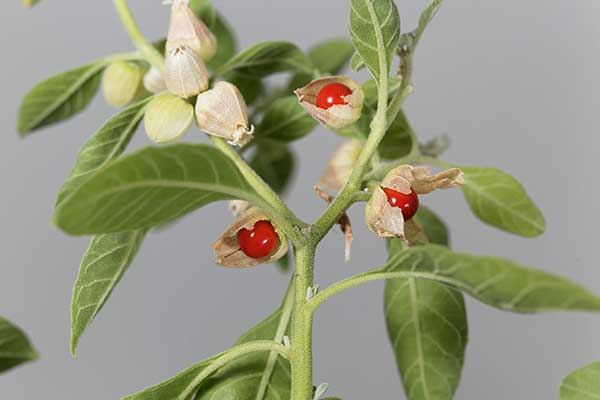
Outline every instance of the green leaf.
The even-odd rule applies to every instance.
[[[263,81],[259,78],[254,77],[233,72],[235,73],[230,73],[225,76],[224,80],[233,84],[239,89],[247,105],[253,104],[263,92],[265,88]]]
[[[314,67],[323,74],[332,75],[337,75],[347,66],[354,51],[352,43],[345,39],[327,39],[308,50],[308,57]],[[310,82],[313,78],[313,74],[297,74],[291,80],[288,86],[291,91],[304,86]]]
[[[1,317],[0,318],[0,373],[4,372],[23,363],[35,360],[38,358],[38,354],[32,346],[29,340],[23,331],[21,331],[18,327]]]
[[[420,206],[418,212],[415,217],[416,220],[422,228],[431,243],[447,246],[449,245],[449,236],[447,226],[441,219],[441,218],[428,208],[424,206]]]
[[[217,50],[212,59],[208,63],[208,65],[213,71],[230,60],[237,52],[237,41],[233,30],[225,18],[221,15],[217,13],[214,26],[211,29],[217,39],[218,45]]]
[[[444,0],[433,0],[428,6],[422,13],[420,17],[419,22],[417,29],[413,33],[414,40],[413,43],[413,47],[417,45],[425,30],[441,6]]]
[[[340,39],[338,38],[326,40],[309,49],[308,56],[314,67],[322,73],[334,75],[340,73],[348,64],[354,52],[354,48],[351,42],[346,39]]]
[[[409,154],[415,144],[413,140],[412,128],[406,116],[402,110],[400,111],[390,125],[379,146],[378,150],[382,158],[387,159],[397,159]]]
[[[277,99],[269,105],[263,118],[256,131],[256,137],[258,140],[267,139],[284,142],[289,142],[300,139],[309,133],[317,126],[317,122],[304,110],[297,100],[296,96],[288,96]]]
[[[75,355],[78,343],[82,335],[106,302],[120,280],[129,267],[138,251],[145,236],[146,231],[133,231],[129,232],[96,236],[92,239],[88,249],[82,261],[77,279],[74,288],[71,306],[71,353]]]
[[[361,57],[359,53],[355,51],[352,56],[350,62],[351,68],[356,72],[362,70],[365,66],[364,62]]]
[[[272,352],[249,353],[233,361],[218,370],[203,381],[199,385],[195,399],[228,400],[235,398],[237,400],[273,400],[289,398],[290,378],[290,365],[276,353]],[[123,400],[185,400],[181,397],[190,387],[194,383],[194,379],[225,352],[194,365],[168,380],[133,395],[128,396]],[[273,314],[244,334],[236,344],[248,343],[257,340],[271,340],[280,343],[284,335],[288,333],[291,310],[290,293],[287,294],[284,305]]]
[[[98,91],[101,73],[107,63],[103,61],[98,61],[88,65],[59,74],[44,81],[35,86],[24,98],[19,111],[18,122],[18,131],[22,136],[47,126],[64,120],[84,110],[89,104]]]
[[[217,14],[211,0],[189,0],[189,6],[194,12],[206,25],[206,26],[212,30],[216,22]]]
[[[193,383],[194,379],[208,367],[217,359],[225,353],[222,353],[202,361],[194,365],[179,373],[175,376],[159,384],[132,395],[124,397],[123,400],[180,400],[180,395]]]
[[[83,182],[90,177],[98,170],[120,156],[124,151],[135,133],[144,115],[146,106],[151,98],[151,97],[127,108],[111,118],[85,143],[79,153],[77,161],[69,177],[60,189],[56,203],[58,205],[75,189]]]
[[[375,79],[379,81],[381,75],[388,75],[400,38],[400,20],[397,8],[392,0],[351,0],[350,31],[354,47]]]
[[[249,185],[229,158],[213,147],[203,144],[178,144],[169,146],[145,148],[113,162],[98,172],[79,187],[62,202],[56,210],[54,218],[56,224],[67,233],[76,235],[120,232],[162,225],[214,201],[228,199],[242,199],[267,209],[269,205],[264,202]]]
[[[402,377],[406,394],[409,400],[452,400],[460,379],[468,336],[467,320],[463,294],[441,283],[413,278],[387,280],[385,288],[385,314],[389,337],[395,354],[397,364]]]
[[[250,161],[251,166],[269,185],[274,190],[280,194],[284,192],[289,184],[295,168],[295,158],[288,145],[272,142],[263,142],[258,145],[255,153]]]
[[[596,362],[574,372],[565,378],[562,382],[560,389],[560,400],[596,400],[600,399],[600,362]]]
[[[270,353],[255,353],[249,354],[230,363],[217,372],[199,388],[195,400],[272,400],[289,399],[291,383],[290,364],[276,353]],[[292,292],[290,288],[283,304],[277,311],[248,331],[236,342],[237,345],[258,340],[271,340],[280,343],[285,335],[290,335],[290,324],[292,309]]]
[[[465,184],[461,187],[472,212],[482,221],[499,229],[525,237],[536,237],[545,231],[545,221],[541,212],[529,197],[521,184],[514,178],[495,168],[475,167],[461,167],[465,174]]]
[[[425,245],[398,252],[393,255],[383,269],[385,272],[400,271],[410,271],[413,276],[446,284],[465,292],[484,303],[503,310],[521,313],[551,311],[600,311],[600,298],[580,286],[573,283],[564,278],[541,271],[527,268],[506,259],[488,256],[476,256],[460,253],[454,253],[444,246],[434,245]]]
[[[239,73],[256,77],[264,77],[278,72],[291,71],[312,73],[313,67],[307,58],[295,45],[288,42],[279,42],[271,41],[257,44],[247,49],[239,54],[217,69],[214,74],[216,76],[221,76],[229,72],[235,71]]]

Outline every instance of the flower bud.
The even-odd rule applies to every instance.
[[[335,129],[340,129],[349,126],[355,122],[360,118],[364,99],[364,94],[361,86],[356,82],[350,78],[342,76],[334,76],[314,80],[307,85],[295,91],[300,103],[309,114],[328,128]],[[348,89],[348,94],[340,96],[337,102],[335,101],[325,108],[319,104],[319,97],[323,94],[322,90],[327,90],[334,85]]]
[[[334,153],[331,159],[330,159],[322,176],[317,184],[318,187],[323,187],[335,191],[340,191],[349,179],[353,169],[362,149],[362,143],[357,140],[348,140],[340,145]]]
[[[184,45],[192,49],[202,60],[207,61],[213,57],[217,49],[217,40],[213,34],[197,16],[189,6],[187,0],[174,0],[172,6],[170,23],[166,46],[166,51],[171,52],[179,46]]]
[[[416,222],[411,219],[405,221],[402,208],[391,206],[386,190],[391,190],[408,196],[414,192],[419,195],[429,193],[437,189],[445,189],[455,187],[464,184],[464,174],[460,169],[454,168],[444,171],[434,176],[430,175],[429,167],[419,166],[401,165],[391,170],[378,187],[374,190],[365,210],[365,220],[369,229],[380,237],[391,238],[395,237],[410,242],[414,239],[421,241],[424,235]]]
[[[131,103],[135,100],[140,97],[144,89],[143,84],[143,78],[144,72],[142,67],[134,63],[119,61],[110,64],[104,72],[102,85],[104,97],[107,103],[112,106],[119,108],[124,107]]]
[[[187,98],[195,96],[209,88],[209,74],[202,60],[188,47],[184,45],[180,45],[168,53],[165,62],[165,66],[164,79],[167,87],[170,92],[182,98]]]
[[[229,201],[228,205],[228,209],[231,214],[235,218],[239,217],[245,211],[250,208],[251,208],[250,203],[244,200],[243,200],[235,199],[237,200],[233,200]]]
[[[242,146],[253,138],[254,126],[249,127],[247,106],[240,92],[235,85],[222,81],[216,84],[212,89],[200,94],[197,98],[195,111],[197,124],[202,130],[208,134],[221,137],[228,140],[229,144]]]
[[[274,224],[273,226],[278,238],[277,244],[271,253],[264,257],[260,258],[254,258],[250,257],[241,249],[238,238],[239,232],[243,230],[250,230],[254,229],[256,223],[260,221],[267,221],[272,224],[268,216],[262,210],[255,208],[250,208],[243,213],[213,244],[213,248],[215,253],[217,263],[222,266],[232,268],[243,268],[272,263],[282,258],[288,252],[288,242],[286,238],[278,229]]]
[[[148,136],[152,141],[159,143],[171,141],[181,137],[188,131],[193,121],[193,106],[185,100],[173,95],[169,93],[161,93],[151,100],[147,106],[144,119],[145,129]]]
[[[149,71],[145,74],[144,79],[144,85],[145,89],[151,93],[157,94],[167,90],[166,85],[163,77],[161,72],[155,67],[151,67]]]

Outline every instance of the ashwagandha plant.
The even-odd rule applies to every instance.
[[[445,137],[421,144],[401,107],[413,90],[411,83],[414,54],[425,30],[443,1],[434,0],[423,12],[415,30],[401,31],[399,13],[393,0],[350,0],[350,40],[336,39],[321,42],[305,54],[291,43],[278,41],[259,43],[237,54],[233,31],[208,0],[173,0],[167,39],[150,43],[139,30],[125,0],[114,0],[115,7],[135,47],[135,52],[112,55],[55,76],[35,86],[23,100],[17,125],[23,137],[83,111],[101,87],[108,104],[124,108],[108,121],[83,145],[72,173],[59,192],[53,221],[70,235],[94,235],[82,262],[73,293],[71,350],[74,355],[81,337],[133,260],[147,234],[213,201],[229,200],[236,219],[213,244],[217,263],[225,267],[247,268],[270,263],[291,264],[286,253],[293,252],[293,274],[285,297],[277,310],[244,334],[232,348],[187,368],[173,378],[129,396],[127,400],[280,399],[304,400],[321,399],[328,385],[313,382],[312,324],[315,311],[333,295],[367,282],[385,279],[385,313],[387,327],[407,397],[412,400],[452,400],[460,378],[467,341],[467,320],[463,292],[497,309],[521,313],[553,311],[600,311],[600,298],[563,278],[496,257],[463,254],[449,250],[447,227],[435,213],[419,204],[420,196],[442,189],[460,187],[473,213],[486,224],[523,237],[539,236],[545,229],[545,219],[517,180],[495,168],[464,166],[440,159],[448,143]],[[385,264],[320,289],[314,278],[314,258],[320,242],[336,224],[344,231],[348,256],[353,232],[346,212],[353,204],[365,208],[365,225],[388,244],[389,258]],[[302,222],[279,197],[288,186],[295,159],[289,144],[309,134],[319,123],[347,139],[335,152],[315,190],[328,204],[314,223]],[[600,370],[597,363],[566,378],[561,389],[563,399],[597,399]],[[154,145],[122,156],[142,120],[150,140],[165,143],[184,136],[194,123],[207,134],[211,144]],[[362,83],[339,74],[349,62],[354,70],[366,68],[373,78]],[[290,74],[284,85],[268,86],[264,79],[277,72]],[[428,164],[442,171],[431,175]]]

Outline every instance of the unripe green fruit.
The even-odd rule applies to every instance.
[[[140,97],[144,93],[143,80],[145,69],[134,63],[119,61],[113,63],[105,70],[102,83],[104,98],[109,105],[119,108],[124,107],[128,105]]]

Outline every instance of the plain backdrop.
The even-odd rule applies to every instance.
[[[67,237],[49,223],[56,191],[70,171],[80,145],[113,113],[99,97],[84,115],[21,140],[16,134],[16,116],[21,97],[40,79],[115,52],[132,48],[109,1],[44,0],[34,10],[24,10],[17,0],[9,0],[0,5],[0,93],[2,140],[0,147],[0,314],[24,327],[41,353],[41,359],[0,377],[0,399],[116,399],[167,378],[191,364],[226,348],[245,330],[277,308],[289,278],[269,265],[246,271],[223,270],[213,264],[210,243],[231,220],[222,202],[199,210],[170,229],[149,236],[135,262],[81,342],[78,358],[71,358],[68,351],[71,289],[88,239]],[[598,122],[600,103],[600,3],[596,0],[506,0],[502,1],[448,0],[425,35],[416,57],[415,92],[405,107],[416,130],[426,139],[446,132],[454,142],[444,158],[461,164],[496,166],[519,178],[548,219],[548,233],[536,239],[520,239],[482,224],[473,217],[458,190],[438,193],[422,200],[448,220],[455,250],[496,254],[569,277],[600,294],[597,224],[600,216],[597,159],[600,144]],[[560,379],[574,369],[600,359],[600,315],[558,313],[530,316],[503,313],[468,298],[470,341],[457,400],[557,399]],[[322,307],[315,319],[315,383],[330,382],[330,394],[347,399],[404,399],[385,329],[382,312],[382,283],[375,283],[346,292]],[[215,1],[216,5],[237,29],[241,48],[263,40],[289,40],[305,48],[324,38],[347,35],[349,0],[261,0]],[[356,231],[352,262],[343,262],[343,238],[336,229],[322,244],[317,261],[317,281],[322,285],[381,264],[386,257],[382,243],[363,227],[361,206],[350,212]],[[340,138],[321,128],[295,145],[301,170],[288,197],[290,206],[305,220],[313,220],[325,206],[310,190]],[[158,0],[131,0],[137,20],[150,38],[159,38],[167,29],[168,8]],[[412,29],[426,0],[398,0],[404,31]],[[150,144],[140,129],[133,147]],[[186,140],[200,140],[201,134],[194,130]]]

